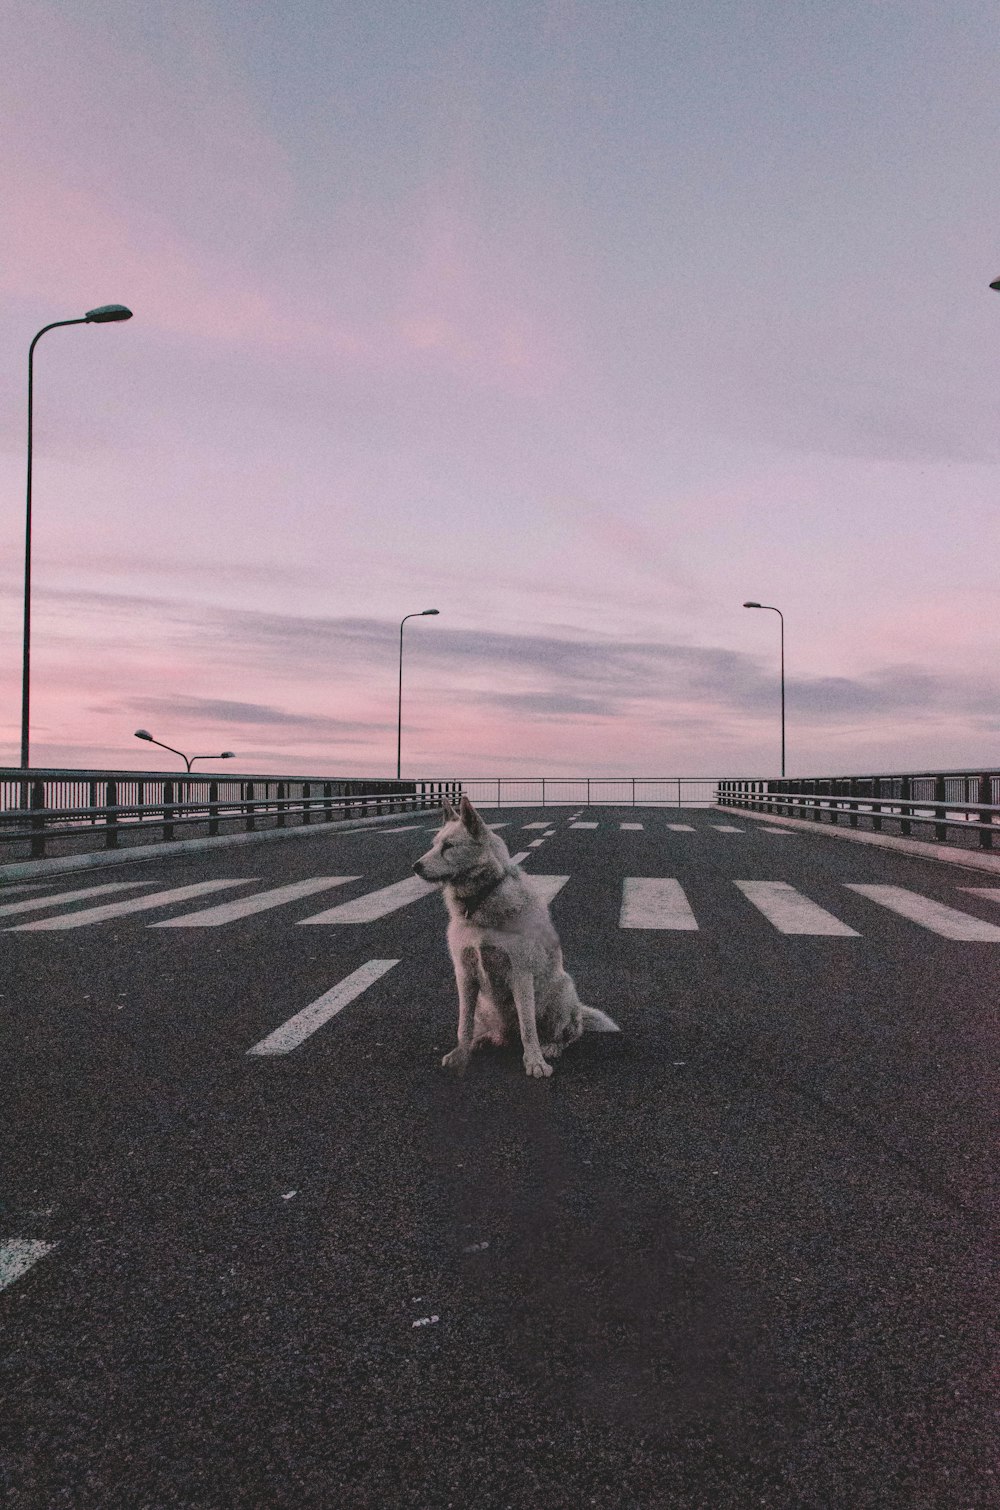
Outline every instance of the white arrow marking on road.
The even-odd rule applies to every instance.
[[[18,1238],[14,1238],[0,1244],[0,1289],[4,1288],[16,1280],[57,1245],[46,1241]]]
[[[626,877],[623,884],[623,893],[619,924],[621,928],[697,931],[698,924],[679,881],[673,878],[656,878]]]
[[[207,881],[176,888],[135,899],[100,906],[20,925],[7,931],[35,931],[73,928],[96,923],[131,913],[168,905],[229,887],[247,884],[259,877]]]
[[[108,883],[29,899],[14,903],[0,905],[0,915],[11,915],[33,910],[41,909],[54,905],[131,888],[159,884],[154,881],[130,881],[128,882]]]
[[[247,1051],[247,1055],[268,1056],[284,1054],[295,1048],[400,961],[393,959],[368,961]]]
[[[786,882],[736,881],[735,884],[755,907],[783,934],[822,936],[859,937],[858,933],[826,910],[803,895]]]
[[[306,879],[246,897],[234,900],[150,925],[153,928],[172,928],[218,926],[276,907],[314,893],[360,879],[358,876],[321,876]]]
[[[977,941],[1000,942],[1000,928],[901,887],[852,883],[844,883],[851,889],[894,912],[943,937],[959,941]]]

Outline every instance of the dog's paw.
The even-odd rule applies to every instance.
[[[550,1077],[553,1073],[553,1067],[541,1057],[530,1057],[526,1054],[524,1058],[525,1073],[530,1077],[537,1078]]]
[[[441,1062],[442,1066],[460,1075],[465,1072],[470,1054],[470,1050],[459,1045],[443,1057]]]

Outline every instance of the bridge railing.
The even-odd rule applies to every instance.
[[[995,836],[1000,836],[1000,770],[948,771],[783,779],[729,779],[718,782],[718,803],[724,806],[836,824],[843,822],[856,829],[863,814],[875,832],[881,832],[885,818],[895,819],[902,836],[910,836],[915,825],[925,836],[930,829],[935,840],[944,843],[951,837],[976,836],[979,848],[992,850]]]
[[[562,806],[592,806],[601,805],[632,806],[713,807],[716,803],[718,778],[665,776],[659,777],[482,777],[462,778],[461,787],[473,803],[485,807]]]
[[[403,781],[375,778],[327,779],[306,777],[174,775],[146,772],[0,768],[0,848],[27,850],[31,858],[42,858],[53,839],[85,838],[84,848],[116,849],[123,843],[142,842],[142,836],[171,840],[195,824],[211,836],[240,830],[324,822],[440,807],[442,794],[457,801],[462,789],[456,781]]]

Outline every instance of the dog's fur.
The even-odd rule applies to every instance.
[[[552,1075],[551,1061],[585,1031],[618,1032],[618,1026],[604,1013],[580,1003],[572,979],[564,970],[560,944],[546,906],[519,866],[512,861],[504,841],[488,828],[464,794],[458,812],[446,798],[443,807],[443,824],[430,848],[412,867],[425,880],[442,883],[444,899],[450,916],[447,938],[456,977],[459,1000],[458,1042],[441,1064],[462,1074],[473,1051],[485,1042],[502,1045],[513,1040],[514,1027],[519,1028],[526,1074],[538,1078]]]

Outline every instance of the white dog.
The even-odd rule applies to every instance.
[[[464,795],[458,811],[445,799],[443,807],[444,822],[431,848],[412,867],[423,880],[443,883],[444,899],[450,916],[447,937],[459,992],[458,1044],[441,1063],[462,1074],[472,1052],[484,1042],[502,1045],[512,1040],[515,1025],[519,1028],[526,1074],[535,1078],[552,1075],[551,1060],[585,1031],[618,1032],[618,1027],[607,1015],[580,1002],[571,978],[564,969],[560,944],[545,903],[510,854],[502,839],[490,830]]]

